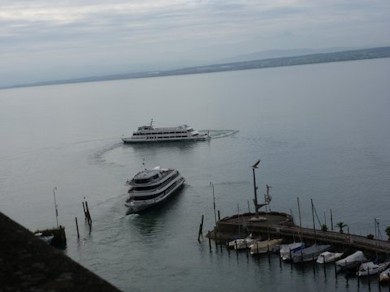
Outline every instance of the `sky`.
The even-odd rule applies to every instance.
[[[390,0],[199,0],[112,0],[108,1],[98,0],[0,0],[0,87],[26,83],[123,73],[176,68],[214,63],[226,58],[258,52],[272,50],[344,48],[366,48],[390,45]]]

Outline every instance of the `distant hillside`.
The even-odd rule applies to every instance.
[[[255,52],[248,54],[240,55],[218,61],[217,63],[225,63],[242,62],[256,60],[263,60],[265,59],[291,57],[309,55],[328,53],[332,53],[344,51],[348,51],[361,49],[363,48],[342,48],[338,47],[338,48],[314,49],[300,49],[278,50],[270,50]]]
[[[43,86],[44,85],[89,82],[111,80],[115,80],[141,78],[177,75],[206,73],[228,71],[267,68],[274,67],[289,66],[321,63],[346,61],[381,58],[386,58],[390,57],[390,47],[380,47],[378,48],[351,50],[338,52],[313,54],[289,57],[272,58],[266,59],[216,64],[204,66],[190,67],[172,70],[130,73],[124,74],[119,74],[103,76],[98,76],[74,79],[66,80],[59,80],[14,86],[13,87]]]
[[[344,51],[331,53],[324,53],[290,57],[274,58],[259,60],[227,63],[181,69],[168,71],[169,75],[189,74],[200,73],[224,71],[255,69],[275,67],[300,65],[333,62],[347,61],[390,57],[390,47],[382,47],[378,48]]]

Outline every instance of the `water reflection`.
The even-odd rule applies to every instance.
[[[304,290],[312,291],[314,281],[316,290],[323,291],[387,291],[390,287],[385,286],[385,289],[379,285],[376,277],[365,277],[363,278],[351,277],[345,274],[336,274],[335,264],[330,264],[320,265],[314,262],[300,264],[296,264],[282,261],[278,254],[269,253],[256,256],[251,256],[245,251],[227,250],[224,246],[221,251],[220,246],[216,247],[211,242],[211,247],[209,250],[209,245],[205,239],[200,245],[202,245],[201,252],[209,255],[210,261],[217,265],[226,265],[226,262],[234,264],[234,270],[238,273],[245,272],[247,276],[252,276],[258,278],[265,286],[270,287],[277,286],[277,291],[294,290],[294,287],[299,287]]]
[[[180,190],[165,202],[162,204],[147,210],[139,214],[131,214],[127,216],[129,219],[129,223],[136,227],[137,230],[142,237],[147,237],[154,236],[155,234],[163,231],[166,225],[166,223],[175,211],[178,207],[180,200],[180,198],[183,194],[184,190]]]

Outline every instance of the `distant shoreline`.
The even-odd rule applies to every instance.
[[[6,89],[26,87],[79,83],[105,81],[155,77],[196,74],[244,70],[278,67],[314,64],[336,62],[362,60],[369,59],[390,58],[390,46],[386,47],[381,47],[366,49],[352,50],[329,53],[322,53],[288,57],[283,57],[257,60],[236,62],[209,65],[183,68],[179,69],[155,71],[141,72],[88,77],[72,79],[48,81],[31,83],[0,87],[0,89]]]

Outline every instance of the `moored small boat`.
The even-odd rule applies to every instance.
[[[322,253],[318,256],[316,263],[323,264],[333,262],[337,260],[343,256],[343,253],[333,252],[326,251]]]
[[[253,243],[250,247],[250,254],[254,255],[257,254],[266,253],[274,250],[275,247],[281,244],[282,240],[283,239],[270,239],[272,240],[257,241]]]
[[[44,242],[48,244],[51,244],[52,239],[53,241],[54,235],[50,234],[51,235],[43,235],[43,233],[41,232],[35,232],[34,235],[38,238],[42,240]]]
[[[65,249],[66,247],[66,240],[65,227],[64,227],[60,225],[56,228],[46,229],[42,230],[38,230],[34,232],[33,233],[35,237],[50,245],[60,249]]]
[[[390,263],[389,261],[381,263],[374,263],[373,261],[369,261],[361,264],[356,274],[358,277],[365,276],[375,275],[380,273],[389,267]]]
[[[356,271],[356,270],[360,265],[362,262],[366,262],[367,260],[362,251],[359,250],[352,254],[342,259],[336,261],[336,267],[337,267],[339,271],[348,270],[352,270]]]
[[[304,248],[305,246],[306,245],[302,242],[293,242],[295,243],[286,244],[282,244],[280,247],[280,256],[282,259],[283,260],[290,260],[291,258],[291,254],[294,252]]]
[[[390,282],[390,268],[385,269],[387,270],[382,271],[379,275],[379,282],[381,283]]]
[[[297,251],[293,252],[291,256],[294,263],[299,263],[306,262],[315,261],[321,253],[330,249],[332,247],[329,245],[321,245],[315,244],[311,246]]]
[[[253,238],[252,234],[251,233],[248,237],[244,238],[239,238],[228,242],[228,248],[239,250],[249,248],[251,244],[252,244],[259,239]]]

